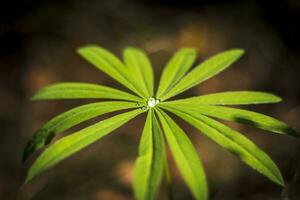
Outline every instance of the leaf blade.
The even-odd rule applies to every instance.
[[[189,187],[195,199],[200,200],[204,200],[208,199],[208,190],[207,186],[205,173],[203,169],[202,165],[195,148],[189,139],[184,132],[166,113],[161,110],[158,110],[158,115],[164,131],[165,135],[174,158],[176,163],[183,178]]]
[[[253,126],[259,129],[261,129],[275,133],[282,134],[287,134],[292,136],[299,137],[299,134],[285,123],[274,118],[260,113],[255,112],[242,109],[234,108],[219,106],[206,105],[206,106],[195,106],[191,104],[183,106],[179,104],[176,104],[176,107],[177,108],[188,113],[197,113],[212,117],[226,120],[248,125]],[[164,108],[170,107],[167,102],[159,104]],[[174,103],[172,106],[173,108],[175,105]]]
[[[115,99],[131,101],[142,101],[141,98],[126,92],[120,90],[105,86],[94,84],[89,83],[69,82],[62,83],[57,83],[47,86],[36,93],[30,100],[41,100],[64,99],[79,99],[96,98],[100,98]]]
[[[152,109],[148,113],[141,140],[139,148],[139,155],[136,161],[135,172],[133,184],[135,196],[137,200],[149,200],[154,199],[159,185],[160,184],[163,168],[163,159],[164,147],[162,135],[161,130]]]
[[[133,84],[133,82],[130,78],[127,68],[117,57],[107,50],[99,46],[95,45],[91,45],[83,47],[82,47],[77,50],[77,51],[83,58],[108,75],[126,87],[140,96],[146,98],[143,93],[139,90],[138,86]]]
[[[192,66],[196,58],[197,52],[193,49],[184,48],[177,51],[167,64],[162,73],[160,80],[159,85],[156,96],[160,99],[162,95],[166,92],[175,84],[179,81]]]
[[[225,92],[215,93],[194,97],[172,101],[167,102],[171,104],[173,103],[178,104],[183,104],[204,105],[241,105],[256,104],[273,103],[277,103],[283,100],[279,97],[273,94],[264,92],[248,91],[232,91],[228,92]]]
[[[54,136],[80,123],[100,115],[107,113],[125,109],[136,108],[136,103],[130,102],[114,101],[116,102],[102,102],[92,103],[77,107],[62,113],[57,116],[53,118],[45,124],[34,134],[28,142],[24,150],[22,159],[24,163],[29,155],[33,153],[39,149],[50,143]]]
[[[141,86],[143,91],[147,91],[145,95],[149,97],[153,96],[154,78],[152,66],[150,61],[147,55],[141,50],[137,48],[132,47],[128,47],[124,50],[123,54],[124,60],[127,66],[131,73],[130,73],[135,82],[135,85],[139,85]]]
[[[140,108],[126,113],[120,114],[105,120],[99,122],[91,126],[74,133],[74,134],[65,137],[59,140],[45,150],[37,159],[33,164],[29,170],[27,175],[26,182],[27,182],[44,171],[53,166],[62,160],[71,155],[75,153],[83,148],[101,138],[122,125],[139,114],[143,112]]]
[[[275,183],[282,186],[284,185],[284,181],[280,172],[277,166],[274,162],[265,152],[255,145],[255,144],[240,133],[232,129],[227,126],[216,121],[203,115],[192,115],[176,110],[177,108],[167,109],[172,112],[196,128],[208,137],[214,141],[218,144],[237,156],[245,163],[255,170],[262,174]]]
[[[241,57],[244,52],[242,49],[231,49],[233,50],[228,50],[218,54],[206,60],[199,65],[197,66],[185,76],[167,93],[163,96],[160,99],[165,100],[182,92],[197,85],[206,80],[210,78],[224,70],[237,60],[240,56]]]

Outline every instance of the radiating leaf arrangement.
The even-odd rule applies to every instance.
[[[239,49],[227,50],[208,59],[191,69],[197,56],[194,49],[186,48],[178,50],[167,64],[162,73],[156,94],[154,91],[154,78],[152,66],[147,56],[142,50],[131,47],[125,49],[123,53],[124,63],[106,49],[98,46],[86,46],[78,50],[79,54],[90,63],[129,89],[133,94],[110,87],[88,83],[59,83],[51,85],[41,90],[33,96],[31,100],[80,99],[113,99],[113,101],[105,101],[83,105],[65,112],[50,120],[32,136],[24,150],[23,161],[30,155],[39,149],[48,146],[35,161],[29,170],[26,181],[28,181],[64,159],[105,136],[140,114],[148,112],[141,137],[133,182],[133,188],[136,199],[141,200],[155,199],[163,176],[170,181],[167,155],[165,150],[167,143],[179,171],[195,199],[204,200],[209,197],[205,173],[201,162],[195,148],[187,135],[170,116],[167,112],[173,113],[197,129],[203,134],[237,156],[245,163],[279,185],[284,186],[284,181],[278,167],[266,153],[243,135],[237,131],[215,120],[221,119],[249,125],[278,134],[287,134],[298,137],[297,133],[285,123],[266,115],[242,109],[227,107],[233,105],[240,105],[274,103],[280,102],[281,98],[269,93],[249,91],[237,91],[217,93],[170,101],[168,99],[193,87],[226,69],[243,54],[243,50]],[[51,140],[58,134],[80,123],[104,114],[124,110],[122,114],[100,121],[95,124],[64,137],[51,144]]]

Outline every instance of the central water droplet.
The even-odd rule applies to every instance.
[[[159,103],[160,101],[157,99],[153,97],[150,97],[147,102],[147,104],[149,107],[153,107]]]

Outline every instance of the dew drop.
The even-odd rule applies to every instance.
[[[147,106],[142,106],[141,109],[142,110],[144,111],[147,110]]]
[[[160,101],[157,99],[153,97],[150,97],[147,102],[147,104],[149,107],[153,107],[159,103]]]

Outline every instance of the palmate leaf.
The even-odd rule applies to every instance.
[[[174,55],[170,60],[167,65],[164,69],[162,73],[159,85],[156,96],[159,100],[163,94],[167,92],[171,88],[179,81],[192,66],[196,58],[196,51],[193,49],[184,48],[177,51]]]
[[[157,112],[165,134],[167,140],[174,158],[177,166],[185,181],[189,187],[195,199],[200,200],[204,200],[208,199],[208,190],[206,180],[206,176],[196,150],[184,131],[162,110],[160,110]]]
[[[139,86],[143,89],[140,91],[143,91],[147,97],[153,96],[153,90],[154,84],[153,86],[154,79],[153,70],[149,59],[145,53],[141,50],[136,48],[130,47],[129,47],[124,50],[123,55],[125,63],[127,66],[131,75],[132,75],[132,79],[135,81],[135,85]]]
[[[92,45],[84,47],[78,49],[77,52],[90,63],[92,64],[105,73],[129,89],[137,94],[142,97],[147,98],[144,93],[139,87],[139,85],[134,85],[134,82],[128,72],[128,69],[117,57],[107,50],[101,47],[95,45]]]
[[[189,89],[206,80],[219,73],[228,67],[240,57],[244,52],[243,50],[239,49],[235,49],[231,50],[225,51],[214,56],[206,60],[199,65],[197,66],[185,76],[171,89],[164,95],[160,97],[161,100],[165,100],[182,92]]]
[[[219,106],[205,105],[199,106],[192,103],[188,105],[176,104],[169,105],[167,101],[161,105],[166,108],[172,106],[170,107],[175,107],[180,110],[189,113],[197,113],[213,117],[222,119],[253,126],[257,128],[280,134],[287,134],[298,137],[300,135],[285,123],[269,116],[265,115],[255,112],[241,109]]]
[[[251,141],[244,136],[240,133],[232,129],[227,126],[216,121],[203,115],[199,114],[191,113],[188,114],[177,110],[175,106],[173,109],[167,109],[177,115],[190,124],[198,129],[204,134],[221,146],[240,158],[240,159],[251,167],[267,177],[274,182],[282,186],[284,185],[284,182],[281,173],[276,165],[268,155]]]
[[[270,103],[276,103],[282,100],[278,97],[269,93],[249,91],[236,91],[217,93],[166,102],[166,100],[189,89],[223,71],[238,59],[245,52],[240,49],[233,49],[218,54],[204,61],[189,72],[196,58],[196,50],[185,48],[177,51],[168,63],[162,73],[157,92],[154,92],[154,75],[150,61],[145,53],[138,48],[128,47],[123,52],[124,63],[109,51],[99,46],[91,45],[78,49],[78,53],[90,63],[138,95],[138,96],[109,87],[86,83],[61,83],[51,85],[39,91],[31,100],[72,99],[117,99],[122,101],[103,102],[88,104],[72,109],[59,115],[48,122],[32,137],[24,151],[24,160],[30,154],[49,143],[56,134],[91,118],[110,112],[126,109],[139,108],[101,121],[93,125],[76,132],[61,139],[52,144],[38,157],[29,170],[26,181],[31,179],[57,163],[113,131],[142,112],[148,112],[139,147],[139,155],[136,161],[136,165],[133,186],[136,199],[141,200],[151,200],[155,198],[164,172],[169,195],[171,192],[171,180],[165,148],[163,132],[179,170],[195,199],[200,200],[207,200],[209,195],[204,170],[196,150],[186,134],[163,110],[171,111],[196,128],[211,139],[240,158],[244,162],[279,185],[285,185],[279,169],[269,156],[252,142],[240,133],[209,117],[233,121],[251,125],[269,131],[282,134],[299,135],[285,123],[271,117],[258,113],[242,109],[223,107],[227,105],[240,105]]]
[[[263,92],[247,91],[233,91],[231,92],[223,92],[204,95],[183,99],[173,101],[169,101],[168,104],[184,104],[189,105],[187,104],[200,105],[239,105],[256,104],[273,103],[277,103],[281,101],[281,98],[275,95],[268,93]]]
[[[134,178],[133,185],[135,196],[137,200],[151,200],[155,198],[155,195],[159,186],[163,170],[164,141],[163,141],[161,129],[155,116],[151,108],[148,113],[139,147],[139,155],[136,161]]]
[[[95,98],[114,99],[132,101],[136,101],[140,102],[144,100],[141,98],[123,91],[109,87],[95,84],[87,83],[69,82],[60,83],[52,84],[42,89],[35,94],[30,100],[43,100],[66,99],[91,99]]]
[[[42,172],[69,156],[80,150],[99,139],[116,129],[133,118],[144,111],[140,109],[137,109],[132,111],[121,114],[115,116],[99,122],[91,126],[81,130],[63,138],[56,142],[45,150],[37,159],[33,164],[29,170],[26,180],[27,182]]]
[[[103,114],[119,110],[127,109],[132,108],[137,108],[136,103],[132,102],[114,101],[109,102],[102,102],[92,103],[77,107],[63,113],[55,117],[48,122],[33,135],[27,144],[24,150],[23,157],[23,163],[27,159],[30,154],[50,143],[53,137],[58,133],[62,132],[67,129],[80,123],[87,120]]]

